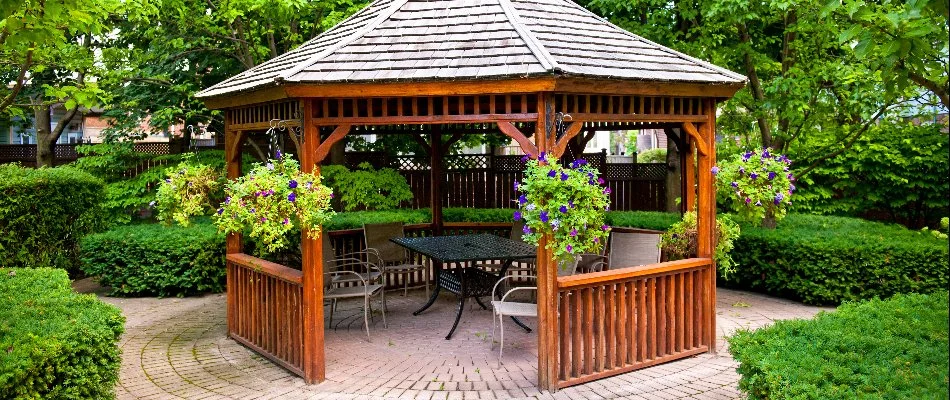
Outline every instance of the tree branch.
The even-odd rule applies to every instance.
[[[877,111],[878,112],[864,123],[860,129],[850,137],[843,147],[831,153],[821,157],[814,161],[807,167],[802,172],[798,173],[798,177],[804,177],[822,163],[827,160],[841,154],[852,147],[856,142],[869,128],[892,104],[887,104]]]
[[[23,88],[25,83],[27,73],[32,62],[33,54],[33,49],[27,51],[25,61],[21,66],[14,85],[11,89],[11,91],[0,103],[0,112],[12,104]]]
[[[911,81],[923,87],[937,95],[940,100],[946,108],[950,109],[950,97],[948,97],[948,89],[939,85],[939,84],[928,79],[922,75],[907,68],[901,62],[901,68],[906,70]]]
[[[758,102],[765,102],[765,97],[764,92],[760,83],[754,63],[751,56],[751,51],[749,48],[751,41],[750,36],[745,25],[739,25],[738,28],[740,36],[740,41],[746,45],[743,60],[753,97]],[[756,117],[762,139],[762,145],[766,147],[770,147],[772,143],[772,136],[769,124],[765,117],[760,115]],[[754,112],[758,110],[758,105],[751,110]]]

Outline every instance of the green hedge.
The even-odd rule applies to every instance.
[[[744,226],[732,254],[737,266],[737,272],[727,281],[720,281],[729,286],[750,289],[802,300],[811,304],[836,304],[843,301],[885,297],[900,293],[925,293],[950,288],[950,258],[947,241],[906,229],[898,225],[873,222],[853,218],[791,214],[774,230]]]
[[[329,230],[360,229],[366,223],[402,222],[408,224],[427,223],[431,221],[431,211],[427,209],[421,209],[413,210],[403,209],[391,211],[366,211],[337,213],[326,227]],[[612,225],[657,230],[665,230],[680,219],[679,213],[615,211],[607,213],[607,222]],[[512,222],[513,209],[447,208],[443,208],[443,221],[448,222]]]
[[[124,226],[105,232],[88,236],[82,240],[82,268],[87,274],[99,276],[101,284],[112,287],[112,295],[139,295],[180,296],[204,292],[219,292],[224,290],[226,273],[224,259],[225,251],[225,235],[218,232],[216,227],[206,219],[200,219],[188,227],[172,226],[168,227],[157,224],[145,224]]]
[[[95,296],[77,294],[71,289],[69,279],[65,271],[48,268],[0,268],[0,367],[0,397],[22,399],[114,399],[114,386],[117,380],[121,361],[118,340],[123,330],[124,318],[116,307],[97,300]]]
[[[754,331],[740,331],[728,339],[730,351],[739,362],[740,388],[753,399],[948,399],[948,306],[948,293],[943,292],[931,295],[899,295],[885,301],[875,299],[864,303],[847,303],[832,313],[824,313],[811,320],[795,320],[779,321],[772,326]]]
[[[13,165],[1,165],[0,170],[0,267],[53,267],[66,269],[71,273],[78,272],[75,268],[78,264],[78,239],[88,233],[98,230],[101,226],[100,215],[104,184],[101,180],[75,168],[65,167],[32,169]]]

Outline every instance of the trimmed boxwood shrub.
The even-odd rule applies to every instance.
[[[899,293],[925,293],[950,288],[950,260],[947,241],[906,229],[898,225],[873,222],[853,218],[791,214],[773,230],[744,226],[731,254],[737,265],[737,273],[721,283],[727,286],[756,290],[801,300],[811,304],[836,304],[842,301],[886,297]]]
[[[65,167],[32,169],[11,164],[0,166],[0,267],[53,267],[67,269],[71,273],[78,272],[75,268],[78,264],[78,242],[81,237],[100,228],[101,224],[100,212],[104,185],[103,181],[75,168]]]
[[[226,250],[224,234],[218,232],[216,227],[206,219],[200,219],[188,227],[173,226],[169,227],[156,224],[146,224],[123,226],[101,233],[88,236],[82,240],[82,268],[87,274],[98,276],[101,284],[112,287],[112,295],[139,295],[180,296],[204,292],[219,292],[224,290],[226,272],[224,258]]]
[[[77,294],[71,289],[69,279],[64,270],[48,268],[0,268],[0,362],[0,397],[22,399],[114,399],[114,386],[117,380],[121,361],[118,340],[123,330],[124,318],[116,307],[99,301],[94,295]]]
[[[814,320],[794,320],[780,321],[769,327],[753,331],[741,330],[728,339],[730,351],[739,363],[740,387],[752,399],[846,399],[869,398],[892,399],[946,399],[948,395],[948,306],[948,293],[899,295],[885,301],[877,299],[862,303],[846,303],[835,312],[819,314]]]

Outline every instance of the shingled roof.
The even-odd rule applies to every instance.
[[[198,93],[197,97],[215,97],[289,83],[297,84],[314,83],[425,81],[462,81],[507,79],[523,77],[562,76],[668,82],[733,84],[745,82],[743,76],[667,48],[625,31],[568,0],[376,0],[343,22],[297,48]]]

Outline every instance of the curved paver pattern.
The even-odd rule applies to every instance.
[[[536,334],[527,334],[508,322],[504,363],[497,368],[497,348],[489,351],[491,312],[469,306],[452,341],[442,339],[452,322],[454,303],[446,296],[420,317],[409,314],[424,301],[419,291],[404,299],[395,292],[389,295],[389,328],[384,330],[379,317],[371,328],[373,341],[367,342],[363,333],[361,315],[356,303],[342,304],[335,315],[334,326],[326,331],[327,381],[318,385],[306,385],[301,379],[226,337],[226,298],[223,294],[181,299],[133,298],[101,298],[121,308],[127,317],[126,331],[121,340],[123,362],[116,391],[119,399],[363,399],[392,398],[435,399],[484,399],[525,398],[589,399],[614,398],[658,399],[690,398],[723,399],[738,398],[736,362],[729,356],[723,336],[741,327],[759,327],[778,319],[809,318],[822,309],[753,293],[718,289],[717,319],[720,336],[717,355],[705,354],[549,393],[541,393],[533,386],[536,379]]]

